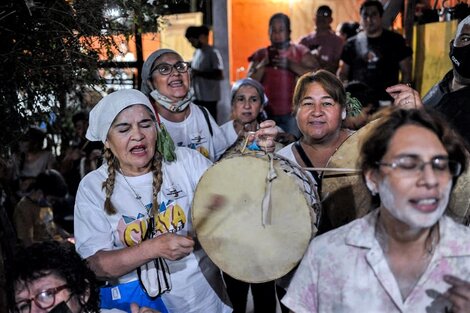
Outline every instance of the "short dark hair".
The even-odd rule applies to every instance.
[[[275,20],[280,20],[285,25],[288,32],[290,35],[291,31],[290,19],[286,14],[282,13],[277,13],[273,15],[272,15],[269,21],[269,27],[271,28],[274,21]]]
[[[7,273],[9,283],[7,284],[9,292],[10,299],[14,299],[15,291],[18,288],[25,288],[25,285],[50,274],[56,275],[64,280],[67,284],[71,294],[77,296],[78,300],[89,292],[89,300],[85,303],[81,303],[85,312],[96,313],[100,312],[99,305],[100,303],[98,286],[94,272],[88,267],[86,261],[80,257],[71,243],[65,242],[61,243],[54,241],[44,241],[46,242],[36,243],[28,247],[22,247],[17,251],[13,260],[14,264],[11,272]],[[14,303],[11,303],[11,312],[15,312],[14,307]]]
[[[344,33],[346,35],[346,39],[348,39],[356,35],[357,35],[360,25],[359,23],[351,21],[352,22],[345,22],[341,24],[340,29],[340,33]]]
[[[315,72],[309,72],[301,76],[297,82],[295,87],[292,104],[293,112],[297,113],[301,100],[305,93],[309,85],[313,83],[317,83],[321,85],[328,95],[332,97],[333,100],[339,103],[342,108],[346,108],[346,93],[344,87],[342,83],[335,75],[328,71],[324,70],[319,70]]]
[[[185,37],[188,39],[193,38],[197,39],[201,35],[206,35],[206,37],[209,33],[209,29],[207,26],[203,25],[199,26],[189,26],[186,30]]]
[[[462,172],[465,171],[467,164],[467,156],[463,141],[450,127],[444,119],[435,112],[422,109],[398,109],[393,107],[383,111],[381,117],[363,140],[363,144],[361,148],[359,161],[360,167],[363,172],[367,170],[378,169],[379,165],[376,163],[381,161],[388,149],[389,143],[392,137],[399,128],[406,125],[414,125],[426,128],[435,134],[439,139],[445,148],[449,156],[449,159],[459,162],[462,166]],[[454,186],[456,181],[455,177]]]
[[[383,6],[381,2],[377,0],[367,0],[363,2],[360,7],[360,14],[362,14],[363,10],[368,7],[376,7],[378,11],[380,16],[383,16],[384,10]]]

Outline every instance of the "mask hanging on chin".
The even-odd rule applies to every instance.
[[[461,47],[455,47],[452,42],[450,49],[449,54],[453,67],[460,76],[470,79],[470,45],[465,46]]]
[[[172,112],[180,112],[184,111],[189,104],[193,101],[194,95],[194,91],[191,87],[184,99],[177,101],[176,102],[161,94],[155,89],[151,91],[150,95],[156,102]]]

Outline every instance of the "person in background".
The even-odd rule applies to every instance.
[[[360,28],[360,24],[356,22],[352,21],[347,22],[339,23],[336,29],[336,35],[342,38],[345,43],[349,38],[355,37],[358,33]]]
[[[381,102],[381,105],[390,105],[393,100],[385,89],[400,82],[404,84],[411,83],[411,61],[412,51],[401,35],[383,28],[382,23],[383,7],[381,2],[376,0],[365,0],[360,7],[361,25],[364,30],[348,40],[344,47],[341,57],[340,67],[338,71],[338,76],[345,84],[350,81],[359,81],[369,86],[375,94],[374,96]]]
[[[59,225],[55,222],[53,206],[57,201],[64,198],[67,192],[67,187],[63,178],[58,171],[50,169],[38,175],[33,183],[29,185],[25,191],[26,193],[16,205],[13,215],[13,221],[17,234],[17,236],[21,244],[28,246],[36,242],[47,241],[52,239],[61,241],[71,237],[71,235]]]
[[[36,177],[41,173],[48,169],[56,168],[57,164],[56,158],[50,149],[45,145],[46,137],[46,130],[43,129],[36,126],[30,126],[24,138],[19,138],[19,147],[17,152],[13,154],[12,158],[13,168],[13,180],[18,181],[18,187],[17,194],[20,198],[24,195],[24,191],[28,188],[29,184],[33,183]]]
[[[157,122],[164,134],[168,134],[168,146],[174,145],[181,147],[188,147],[196,150],[212,161],[217,161],[230,145],[227,141],[222,131],[213,118],[206,109],[193,103],[193,91],[190,87],[190,70],[188,65],[176,51],[168,49],[159,49],[151,54],[144,63],[142,70],[142,80],[141,91],[148,96],[156,112]],[[262,148],[267,147],[270,151],[274,150],[274,139],[278,133],[274,122],[266,121],[260,124],[260,128],[255,135],[258,146]]]
[[[76,194],[80,180],[89,172],[99,167],[101,161],[103,145],[99,142],[91,142],[86,139],[85,136],[88,126],[88,113],[83,111],[75,113],[72,117],[72,121],[74,128],[74,132],[64,156],[60,162],[59,168],[66,181],[69,191],[69,195],[74,198]]]
[[[470,41],[467,39],[470,38],[470,16],[466,16],[458,25],[455,37],[450,43],[450,48],[449,57],[452,63],[452,69],[444,76],[442,80],[433,86],[427,94],[423,97],[422,101],[425,107],[434,109],[443,114],[447,120],[466,141],[467,149],[470,149],[470,108],[468,104],[468,99],[470,99]]]
[[[107,309],[116,308],[128,311],[131,302],[165,312],[182,312],[189,313],[210,312],[231,313],[220,271],[208,257],[200,245],[196,245],[191,220],[191,206],[195,188],[201,176],[212,163],[193,149],[169,146],[166,136],[156,123],[157,119],[154,109],[147,96],[138,90],[124,89],[112,93],[103,98],[90,112],[90,124],[86,135],[89,140],[103,142],[105,148],[103,165],[83,178],[78,189],[75,206],[74,225],[77,252],[84,258],[99,278],[107,281],[107,285],[101,289],[101,307]],[[176,90],[181,88],[181,81],[178,81]]]
[[[442,119],[423,110],[389,108],[364,139],[360,152],[360,166],[366,184],[372,195],[379,200],[380,206],[367,215],[344,226],[316,237],[312,240],[282,302],[294,312],[470,312],[470,229],[444,215],[454,185],[468,164],[468,158],[461,140]]]
[[[234,144],[240,139],[244,139],[247,132],[256,131],[259,126],[259,119],[263,112],[263,107],[267,104],[268,100],[265,94],[262,85],[256,80],[249,78],[245,78],[235,82],[232,88],[231,94],[232,116],[233,119],[221,126],[229,143]],[[249,283],[238,280],[223,272],[224,280],[227,288],[227,292],[234,309],[233,313],[245,313],[246,311],[248,294],[250,289],[252,294],[254,307],[254,312],[270,312],[275,313],[277,301],[274,281],[270,281],[262,283]],[[280,129],[279,135],[283,133]]]
[[[217,119],[217,104],[220,99],[221,91],[220,81],[223,80],[223,62],[219,51],[209,44],[209,28],[204,25],[200,26],[191,26],[187,28],[185,35],[187,39],[195,49],[191,63],[192,88],[194,87],[195,97],[194,103],[206,107],[214,118]]]
[[[292,43],[290,38],[291,30],[289,17],[282,13],[276,13],[269,19],[269,35],[271,44],[269,47],[259,49],[252,54],[249,58],[248,77],[252,78],[260,82],[263,86],[267,96],[270,100],[265,109],[269,118],[274,120],[278,126],[288,133],[292,134],[298,138],[300,134],[293,116],[292,115],[292,97],[296,81],[299,76],[318,67],[318,63],[307,47]]]
[[[301,38],[299,43],[309,48],[311,52],[316,58],[319,64],[319,69],[325,69],[335,74],[336,74],[339,64],[339,62],[345,40],[335,34],[331,27],[331,23],[333,22],[332,11],[330,7],[326,5],[319,6],[313,19],[315,24],[315,31]]]
[[[449,57],[452,64],[452,68],[444,77],[440,82],[436,83],[422,99],[417,91],[406,85],[400,84],[387,88],[387,92],[394,98],[394,105],[404,108],[419,108],[423,107],[440,112],[450,124],[465,140],[466,147],[470,152],[470,130],[468,122],[470,118],[470,109],[467,104],[467,100],[470,96],[470,68],[469,64],[470,48],[469,42],[467,39],[470,35],[470,15],[461,20],[458,25],[455,37],[450,43]]]
[[[225,123],[221,127],[228,141],[232,146],[239,138],[244,138],[248,132],[255,132],[259,127],[259,123],[266,119],[266,114],[264,111],[264,107],[268,104],[268,99],[264,92],[263,86],[256,80],[250,78],[246,78],[237,81],[233,84],[231,92],[231,97],[232,119]],[[277,126],[278,134],[275,140],[279,143],[284,144],[295,141],[293,135],[286,133]]]
[[[349,93],[351,97],[355,97],[360,102],[362,107],[360,113],[356,116],[347,116],[343,123],[343,127],[353,130],[357,130],[367,124],[375,113],[379,110],[379,105],[377,99],[374,99],[374,94],[371,90],[366,84],[359,82],[352,81],[348,83],[345,87],[345,91]]]

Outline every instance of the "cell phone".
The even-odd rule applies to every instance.
[[[273,61],[279,57],[279,51],[276,47],[272,46],[269,46],[268,49],[268,55],[269,65],[274,65]]]

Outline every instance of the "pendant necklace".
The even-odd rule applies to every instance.
[[[141,195],[137,193],[130,183],[128,181],[126,177],[121,170],[122,178],[123,176],[124,180],[129,187],[132,191],[136,200],[140,202],[140,203],[147,212],[148,210],[145,204],[143,203]]]

